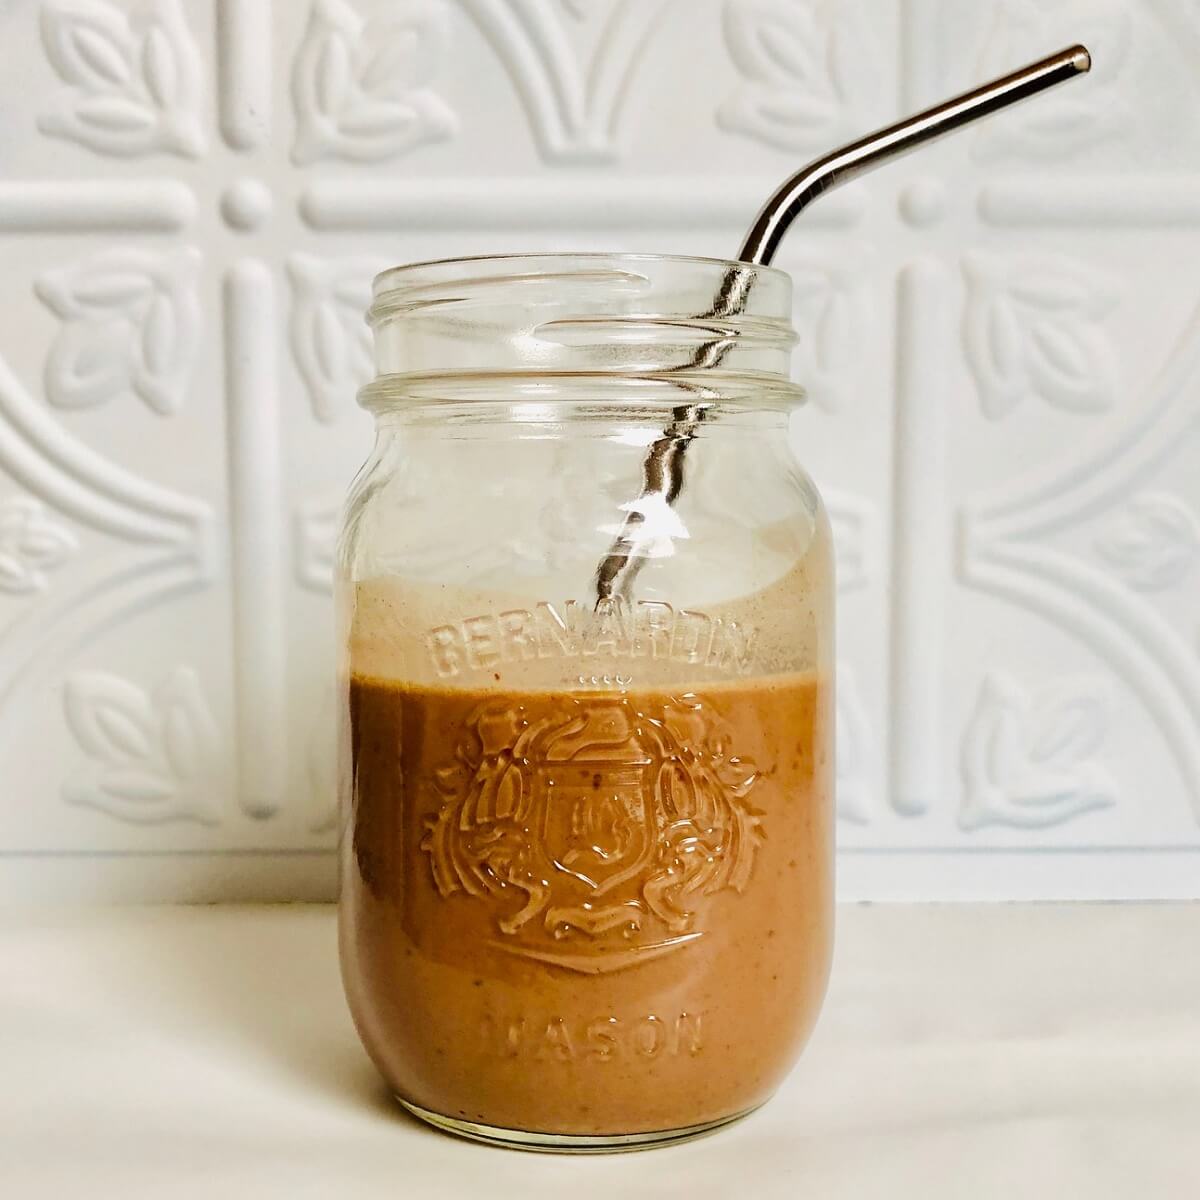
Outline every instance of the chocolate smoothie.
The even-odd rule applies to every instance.
[[[395,1094],[433,1119],[567,1137],[613,1137],[689,1129],[736,1116],[767,1099],[797,1058],[821,1008],[832,946],[833,718],[827,549],[820,543],[799,564],[748,595],[717,578],[705,599],[686,605],[648,598],[597,606],[584,600],[533,599],[549,589],[536,581],[523,592],[484,591],[385,577],[358,582],[342,594],[348,700],[344,733],[341,947],[345,987],[363,1042]]]
[[[352,825],[344,846],[343,965],[350,1002],[364,1042],[384,1076],[403,1099],[443,1116],[506,1128],[570,1134],[620,1134],[687,1127],[731,1116],[763,1102],[791,1065],[813,1025],[824,991],[831,946],[830,765],[816,748],[828,745],[829,704],[817,677],[789,675],[675,690],[533,691],[421,687],[356,674],[351,681]]]

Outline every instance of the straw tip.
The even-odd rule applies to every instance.
[[[1075,46],[1069,51],[1072,63],[1075,69],[1078,73],[1087,73],[1092,68],[1092,57],[1088,49],[1081,44]]]

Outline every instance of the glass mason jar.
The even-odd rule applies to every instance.
[[[366,1048],[401,1102],[420,1117],[462,1135],[529,1147],[599,1150],[677,1141],[745,1114],[769,1097],[800,1053],[824,997],[832,943],[833,585],[829,529],[817,491],[788,448],[787,415],[803,395],[788,379],[791,287],[787,274],[714,260],[642,255],[533,255],[448,261],[396,268],[376,278],[371,312],[378,376],[360,395],[378,423],[375,447],[351,489],[337,563],[344,680],[341,962],[349,1004]],[[714,317],[714,299],[735,268],[749,286],[735,316]]]

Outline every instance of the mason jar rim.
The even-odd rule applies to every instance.
[[[442,257],[399,264],[383,269],[373,277],[373,290],[377,293],[383,289],[381,283],[389,276],[433,268],[475,263],[544,260],[552,262],[577,259],[630,260],[706,265],[751,270],[758,274],[781,276],[788,275],[781,268],[712,256],[630,251],[576,250],[572,251],[528,251]]]
[[[792,278],[785,271],[721,259],[638,253],[556,253],[471,256],[396,267],[377,275],[367,321],[373,330],[375,377],[405,378],[522,375],[543,379],[573,375],[672,376],[707,385],[733,375],[786,380],[790,374],[790,353],[798,338],[792,324]],[[722,299],[737,294],[735,304]]]
[[[392,298],[407,288],[471,282],[471,277],[463,278],[457,269],[466,267],[503,266],[528,267],[518,273],[522,278],[571,273],[560,268],[574,263],[584,269],[639,264],[677,265],[681,268],[717,268],[722,275],[731,270],[753,273],[755,277],[790,283],[790,275],[779,268],[716,257],[631,251],[533,251],[445,257],[395,265],[377,273],[372,280],[372,302],[367,313],[368,323],[373,324],[393,306]],[[485,271],[483,278],[490,278],[490,273]]]

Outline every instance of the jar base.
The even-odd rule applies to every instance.
[[[495,1146],[534,1152],[551,1153],[601,1154],[643,1150],[678,1144],[699,1138],[744,1118],[761,1106],[756,1105],[735,1114],[699,1124],[675,1129],[621,1135],[617,1134],[582,1135],[543,1133],[494,1126],[447,1116],[424,1108],[397,1095],[396,1099],[409,1113],[435,1128],[462,1138]]]

